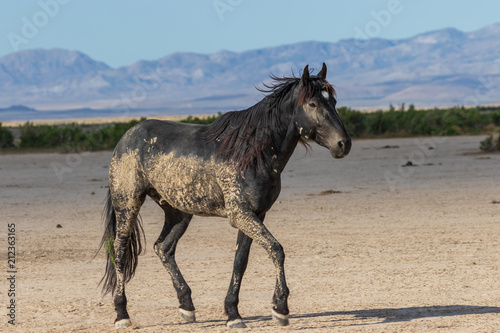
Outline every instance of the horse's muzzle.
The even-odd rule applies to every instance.
[[[344,157],[349,154],[352,144],[351,139],[348,137],[344,137],[336,142],[330,149],[330,153],[334,158],[339,159]]]

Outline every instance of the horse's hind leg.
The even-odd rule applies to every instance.
[[[120,203],[114,203],[116,215],[116,235],[114,240],[114,244],[116,279],[116,284],[114,292],[114,303],[117,314],[115,325],[116,329],[131,326],[130,318],[127,309],[127,301],[125,293],[125,285],[134,275],[137,264],[137,257],[141,251],[140,237],[141,237],[139,228],[143,228],[139,225],[138,216],[138,212],[144,201],[145,195],[140,197],[127,200],[120,200]]]
[[[162,204],[161,206],[165,213],[165,223],[159,237],[154,246],[155,251],[159,257],[167,271],[170,275],[178,296],[180,313],[182,318],[188,322],[195,322],[195,309],[192,301],[190,288],[184,279],[175,261],[175,251],[178,242],[186,230],[192,218],[192,214],[188,214],[175,209],[167,204]]]

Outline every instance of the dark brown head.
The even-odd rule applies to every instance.
[[[350,152],[351,146],[351,140],[336,110],[336,104],[335,91],[331,85],[326,81],[327,68],[324,62],[322,68],[318,74],[314,76],[310,76],[308,64],[304,69],[300,82],[300,87],[298,101],[298,105],[295,111],[295,125],[299,134],[306,139],[311,139],[320,145],[329,149],[331,154],[335,158],[343,158]]]

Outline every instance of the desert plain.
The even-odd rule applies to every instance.
[[[334,160],[326,149],[313,144],[310,153],[299,145],[282,175],[282,193],[266,217],[266,225],[283,246],[286,254],[285,266],[289,288],[290,326],[277,328],[271,318],[271,299],[275,284],[275,270],[265,251],[254,244],[240,294],[240,312],[249,328],[240,331],[265,332],[499,332],[500,325],[500,154],[480,153],[478,144],[485,136],[355,140],[350,154],[342,160]],[[0,233],[0,252],[4,268],[8,263],[8,225],[15,225],[16,272],[15,277],[15,325],[9,324],[8,267],[0,272],[0,332],[115,332],[113,323],[115,316],[111,295],[102,297],[98,284],[104,272],[105,258],[103,250],[95,257],[103,230],[101,214],[107,189],[108,166],[112,151],[76,154],[38,153],[0,155],[0,209],[2,221]],[[230,279],[237,233],[224,218],[194,217],[176,252],[177,262],[192,290],[198,322],[186,324],[179,316],[177,299],[169,277],[152,249],[163,225],[163,211],[149,198],[141,210],[146,238],[146,252],[140,257],[136,275],[127,286],[128,308],[134,326],[125,331],[142,332],[226,332],[223,303]]]

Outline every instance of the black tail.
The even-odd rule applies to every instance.
[[[113,295],[117,282],[115,266],[116,265],[115,260],[114,241],[116,236],[116,215],[112,203],[110,192],[110,190],[108,190],[105,206],[103,212],[103,217],[105,225],[105,230],[100,244],[99,251],[104,246],[106,250],[107,259],[105,273],[99,284],[103,283],[102,293],[106,296],[110,291]],[[135,221],[134,226],[125,249],[124,250],[123,266],[124,280],[125,283],[129,282],[134,275],[138,262],[138,257],[142,252],[141,238],[144,238],[144,233],[140,217],[138,216],[137,221]]]

